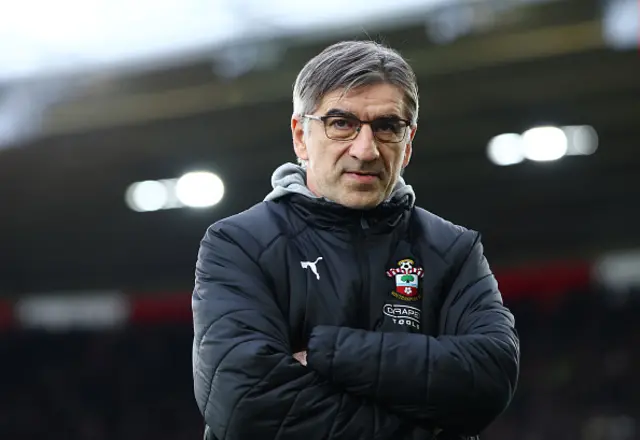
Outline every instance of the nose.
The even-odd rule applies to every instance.
[[[379,155],[378,147],[375,140],[371,127],[367,124],[362,126],[362,127],[358,135],[354,140],[350,148],[349,152],[351,156],[363,162],[370,162],[378,159]]]

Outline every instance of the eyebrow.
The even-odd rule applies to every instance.
[[[326,116],[340,116],[351,117],[359,119],[355,114],[349,111],[337,108],[332,108],[326,112]],[[395,113],[385,113],[374,118],[374,120],[379,119],[404,119]]]
[[[328,116],[347,116],[357,118],[357,117],[354,113],[344,110],[337,108],[332,108],[326,112],[327,117]]]
[[[375,119],[403,119],[403,118],[395,113],[387,113],[379,116]]]

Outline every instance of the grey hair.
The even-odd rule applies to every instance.
[[[417,81],[414,71],[407,62],[397,51],[372,41],[344,41],[329,46],[309,61],[299,73],[293,88],[293,110],[295,115],[300,116],[313,113],[326,95],[336,90],[343,90],[346,94],[349,90],[364,86],[385,83],[397,86],[404,94],[405,117],[414,125],[418,122],[419,98]],[[298,162],[305,166],[303,160]]]

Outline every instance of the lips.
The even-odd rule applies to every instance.
[[[352,171],[348,171],[344,173],[360,176],[365,176],[376,177],[380,177],[380,173],[372,172],[368,172]]]
[[[344,172],[347,177],[360,183],[369,184],[374,182],[380,178],[380,174],[375,173],[357,172]]]

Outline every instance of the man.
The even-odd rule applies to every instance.
[[[194,330],[193,364],[196,400],[206,423],[206,438],[222,440],[279,439],[321,440],[466,438],[477,435],[507,407],[515,390],[519,366],[519,345],[511,313],[503,306],[498,286],[484,257],[478,233],[456,226],[414,205],[415,194],[400,176],[410,160],[418,115],[418,91],[413,71],[397,52],[371,42],[342,42],[327,48],[303,67],[294,86],[294,112],[291,123],[294,149],[301,165],[285,164],[272,177],[273,190],[261,204],[211,225],[202,241],[198,258],[193,298]]]

